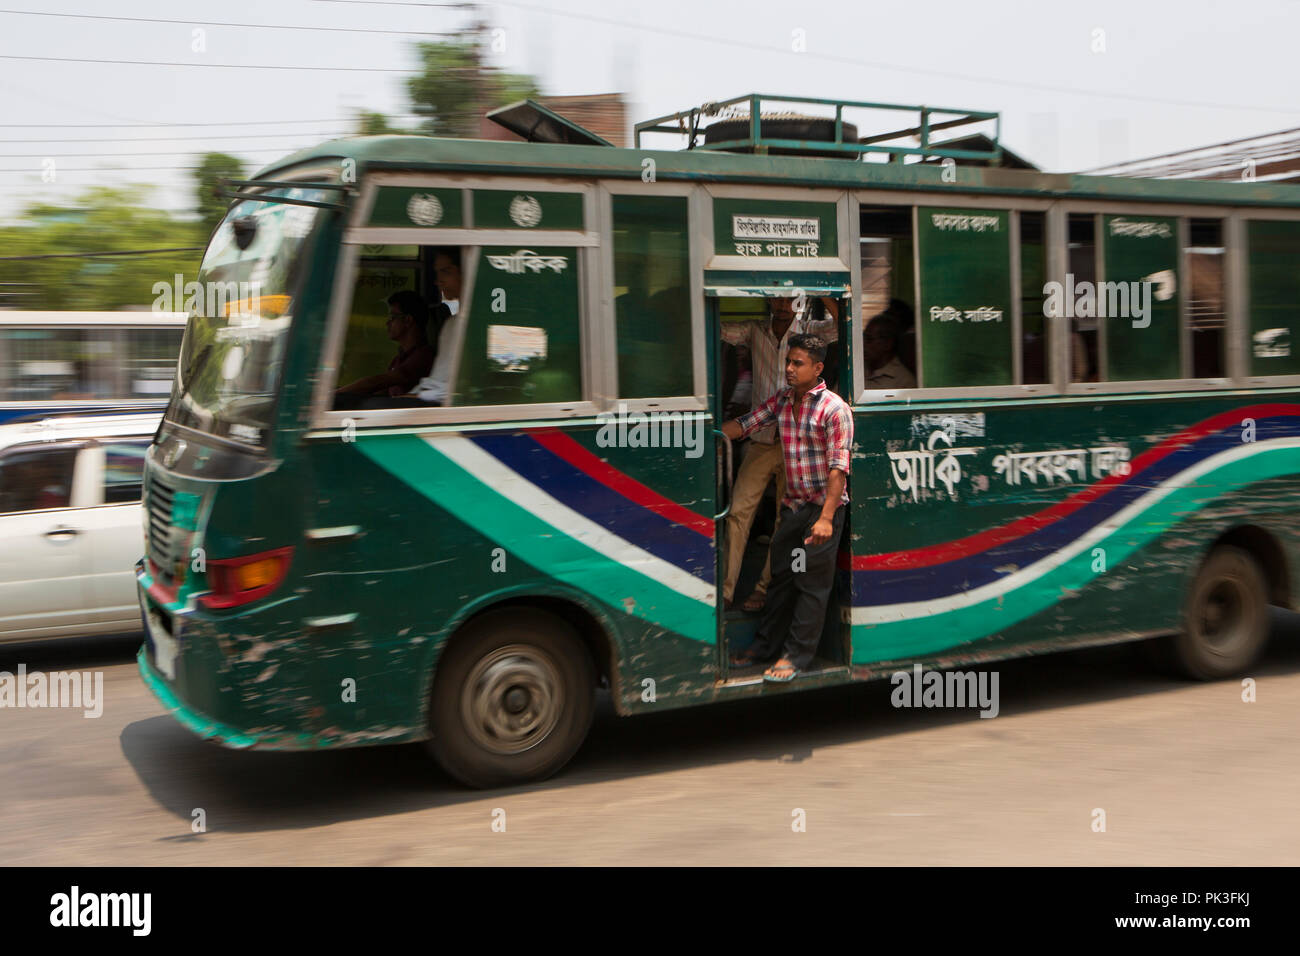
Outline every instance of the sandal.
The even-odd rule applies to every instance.
[[[781,658],[778,662],[767,669],[763,676],[765,681],[776,683],[783,683],[792,681],[799,674],[799,670],[787,658]]]
[[[729,659],[731,666],[740,668],[751,667],[762,663],[764,661],[758,657],[750,650],[731,655]]]
[[[756,592],[746,599],[741,606],[743,611],[750,613],[755,613],[760,612],[764,609],[766,601],[766,595]]]

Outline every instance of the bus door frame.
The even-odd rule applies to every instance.
[[[771,284],[726,286],[705,284],[705,305],[708,406],[714,425],[715,486],[718,506],[725,500],[725,507],[715,515],[716,645],[719,682],[728,682],[730,677],[730,653],[726,633],[726,612],[723,591],[727,545],[726,520],[731,508],[733,454],[730,440],[721,434],[725,402],[720,393],[722,384],[720,300],[724,298],[772,298],[803,294],[810,298],[834,297],[840,304],[838,327],[840,346],[837,391],[852,396],[854,351],[852,343],[853,294],[847,271],[842,285],[798,284],[798,274],[773,275]],[[845,588],[840,580],[841,571],[837,566],[832,596],[839,608],[827,607],[828,620],[833,620],[841,633],[839,665],[849,667],[852,652],[851,615],[852,585]],[[851,511],[846,513],[841,548],[849,541]],[[753,676],[752,682],[762,682],[761,676]],[[853,406],[852,397],[845,400]],[[752,681],[747,674],[745,684]]]

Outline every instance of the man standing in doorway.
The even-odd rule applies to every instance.
[[[732,441],[776,422],[786,470],[786,489],[781,508],[781,520],[771,546],[772,581],[769,599],[752,648],[731,658],[732,665],[744,667],[769,660],[779,648],[782,656],[763,674],[766,681],[789,682],[813,660],[824,626],[827,606],[834,581],[836,558],[848,501],[847,484],[853,435],[853,418],[849,406],[821,380],[827,344],[815,335],[795,335],[789,340],[786,364],[786,387],[749,414],[723,424],[722,430]]]
[[[814,333],[825,342],[835,341],[838,336],[838,305],[832,298],[821,298],[827,312],[823,320],[812,320],[796,314],[794,298],[769,298],[769,320],[722,323],[722,339],[730,344],[748,346],[751,358],[752,378],[752,408],[757,409],[783,389],[786,355],[791,337],[805,333]],[[731,509],[727,518],[727,548],[723,594],[726,608],[731,609],[745,548],[756,511],[771,480],[776,479],[779,529],[781,499],[785,496],[786,477],[775,425],[757,429],[752,435],[733,487]],[[754,591],[742,606],[745,611],[756,612],[764,608],[771,575],[771,559],[769,553]]]
[[[460,308],[461,286],[461,269],[459,248],[439,249],[435,255],[435,280],[450,314],[438,334],[437,356],[429,375],[421,380],[414,390],[421,402],[437,406],[450,405],[455,383],[456,363],[464,336],[466,318]]]

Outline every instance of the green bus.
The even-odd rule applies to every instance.
[[[303,749],[424,741],[449,773],[472,787],[509,784],[551,775],[576,753],[591,724],[595,691],[606,686],[620,715],[876,679],[913,666],[944,668],[1146,637],[1189,676],[1213,680],[1248,669],[1268,638],[1268,605],[1292,607],[1300,590],[1300,340],[1300,188],[1280,184],[1116,179],[1007,168],[995,134],[938,142],[933,132],[963,123],[997,123],[996,114],[838,101],[796,101],[819,118],[763,111],[779,97],[752,95],[641,123],[634,148],[615,147],[529,102],[498,112],[522,142],[394,136],[342,139],[297,153],[238,186],[202,260],[200,282],[248,282],[257,292],[221,314],[190,317],[170,404],[146,463],[146,555],[136,568],[147,637],[137,660],[146,684],[188,729],[232,748]],[[723,323],[761,320],[774,296],[811,311],[833,298],[840,331],[826,378],[855,410],[851,502],[834,591],[815,665],[787,686],[728,665],[753,636],[755,616],[724,608],[719,586],[734,459],[718,428],[738,374]],[[407,395],[344,406],[338,387],[388,367],[387,296],[408,288],[436,301],[435,287],[457,303],[455,335],[436,335],[451,379],[443,402]],[[859,108],[916,110],[916,123],[889,136],[861,136],[846,117]],[[877,344],[882,320],[906,385],[882,385]],[[688,148],[649,150],[641,137],[681,131]]]

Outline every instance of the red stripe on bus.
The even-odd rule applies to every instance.
[[[714,537],[714,524],[712,519],[694,512],[666,498],[600,459],[569,436],[555,429],[527,429],[527,434],[549,451],[597,481],[631,501],[646,508],[675,523],[689,528],[706,537]]]
[[[1070,514],[1122,483],[1138,475],[1141,470],[1204,436],[1245,418],[1262,418],[1300,415],[1300,404],[1268,404],[1252,406],[1218,414],[1178,433],[1145,452],[1133,461],[1128,475],[1113,474],[1048,508],[1000,527],[960,539],[915,549],[853,557],[853,570],[925,567],[940,564],[982,552],[1011,540],[1022,537]]]

